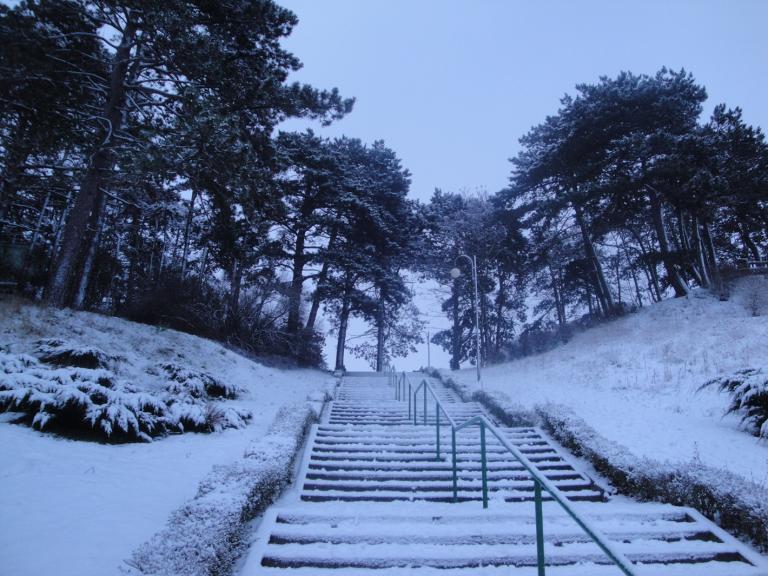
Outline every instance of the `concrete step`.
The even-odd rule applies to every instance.
[[[529,505],[507,504],[503,512],[467,513],[467,503],[451,506],[412,503],[398,505],[395,514],[387,513],[389,506],[372,504],[365,516],[350,515],[344,507],[325,509],[318,503],[314,513],[307,514],[298,509],[278,511],[273,519],[259,569],[289,569],[292,574],[343,574],[346,569],[357,573],[396,574],[437,574],[483,574],[477,570],[503,569],[505,574],[530,574],[536,563],[535,524]],[[635,505],[624,505],[610,513],[604,504],[579,505],[595,526],[631,560],[642,563],[642,574],[701,576],[752,576],[763,574],[756,558],[693,511],[669,506],[647,505],[644,513],[637,513]],[[560,574],[617,574],[616,569],[597,547],[556,504],[544,504],[545,528],[545,552],[550,575],[559,567],[570,567],[571,571]]]

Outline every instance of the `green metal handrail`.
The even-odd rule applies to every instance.
[[[406,372],[403,371],[400,376],[397,375],[395,369],[392,368],[389,378],[389,382],[391,386],[394,386],[395,390],[395,400],[402,400],[407,399],[408,403],[408,418],[411,419],[412,399],[412,393],[413,387],[408,377]],[[407,386],[407,393],[406,390],[406,384]]]
[[[427,392],[429,392],[435,401],[435,418],[436,440],[436,460],[442,460],[440,448],[440,414],[443,413],[447,419],[452,431],[456,428],[456,423],[447,411],[433,389],[426,380],[422,380],[418,387],[413,392],[413,413],[414,425],[417,425],[417,399],[419,391],[423,389],[424,412],[423,417],[423,424],[427,425]],[[453,463],[455,467],[456,452],[455,433],[452,433],[452,445]],[[454,478],[454,492],[456,489],[456,478]],[[409,399],[409,407],[410,405],[410,397]]]
[[[496,438],[518,461],[533,478],[537,552],[538,576],[545,576],[545,562],[543,524],[542,490],[548,492],[551,496],[617,566],[627,576],[637,576],[632,563],[595,528],[575,511],[570,502],[556,486],[543,474],[536,467],[518,448],[508,441],[492,423],[484,416],[476,416],[459,425],[450,416],[427,381],[423,380],[413,392],[414,425],[418,425],[417,412],[418,393],[423,388],[424,415],[423,422],[427,425],[427,390],[435,398],[436,424],[436,447],[437,459],[440,460],[440,411],[444,413],[451,427],[452,447],[452,477],[454,502],[458,501],[458,479],[456,434],[463,429],[476,425],[480,427],[481,470],[483,507],[488,508],[487,458],[486,451],[486,429],[490,431]],[[403,371],[402,378],[404,383],[407,378]],[[409,395],[409,419],[410,417],[410,393]]]

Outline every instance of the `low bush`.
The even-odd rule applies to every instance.
[[[569,409],[563,406],[548,404],[537,407],[537,413],[547,431],[575,454],[586,459],[622,493],[641,499],[692,507],[730,532],[753,544],[764,552],[768,551],[768,490],[726,470],[709,467],[696,460],[685,464],[662,463],[646,458],[637,458],[621,445],[608,441]]]
[[[192,370],[175,363],[165,363],[160,365],[160,369],[170,378],[166,390],[175,394],[187,394],[195,398],[201,398],[205,397],[234,399],[242,390],[236,386],[222,382],[208,373]]]
[[[516,427],[521,426],[525,427],[537,425],[538,418],[534,412],[527,410],[521,405],[510,402],[506,396],[497,392],[488,393],[482,390],[474,390],[468,386],[457,382],[451,378],[445,377],[435,369],[425,369],[426,373],[437,379],[447,387],[456,392],[464,402],[475,401],[481,403],[495,420],[506,426]]]
[[[172,514],[165,528],[137,549],[122,570],[123,574],[133,576],[222,576],[231,573],[235,560],[246,550],[248,522],[263,512],[290,482],[294,464],[311,424],[318,420],[324,402],[330,398],[330,390],[323,397],[303,404],[281,409],[266,436],[254,442],[247,450],[242,460],[226,466],[218,466],[201,482],[196,496]]]
[[[699,390],[710,387],[717,387],[719,391],[728,393],[730,397],[730,403],[725,414],[733,413],[741,416],[743,424],[753,435],[768,439],[768,374],[761,369],[748,368],[739,371],[729,376],[719,377],[706,382]]]
[[[431,374],[456,391],[465,400],[477,400],[497,419],[507,425],[540,425],[558,442],[577,456],[585,459],[622,494],[648,501],[655,501],[694,508],[733,534],[753,544],[763,552],[768,552],[768,489],[728,471],[707,466],[696,460],[689,463],[678,464],[637,457],[622,445],[604,438],[568,407],[551,403],[535,406],[534,410],[529,410],[511,402],[499,392],[470,394],[470,389],[433,370]]]
[[[90,369],[107,368],[115,358],[109,355],[102,350],[94,346],[75,345],[56,339],[45,339],[37,342],[36,351],[40,360],[48,364],[63,366],[71,366]]]
[[[207,393],[195,395],[190,390],[197,392],[199,383],[204,393],[204,374],[190,372],[188,380],[181,379],[181,372],[176,372],[178,378],[163,391],[151,392],[122,381],[110,370],[103,368],[85,368],[77,366],[53,366],[42,364],[35,357],[0,352],[0,411],[12,411],[21,413],[17,421],[41,430],[55,432],[76,438],[97,440],[112,443],[144,441],[167,434],[192,431],[208,432],[245,426],[251,415],[247,410],[212,402]],[[95,348],[92,355],[72,353],[75,348],[64,343],[45,346],[53,350],[59,363],[68,358],[76,364],[86,358],[89,366],[94,358],[103,358]],[[226,387],[210,384],[216,392],[222,390],[234,393]]]

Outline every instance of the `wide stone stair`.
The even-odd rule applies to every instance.
[[[461,430],[457,435],[457,497],[454,502],[450,429],[444,418],[440,430],[440,459],[436,450],[437,438],[433,400],[429,395],[426,425],[420,396],[415,425],[407,400],[397,400],[387,378],[369,374],[347,376],[324,421],[312,431],[294,496],[265,514],[242,575],[275,574],[307,576],[374,574],[380,576],[407,574],[471,575],[538,574],[532,479],[520,463],[491,436],[487,442],[487,473],[490,509],[483,509],[478,427]],[[765,560],[696,512],[686,508],[611,499],[539,429],[497,427],[575,506],[577,511],[634,563],[635,574],[667,576],[768,576]],[[548,494],[544,492],[544,546],[548,575],[618,575],[622,573]],[[484,413],[479,404],[462,402],[449,390],[432,381],[433,390],[456,423]],[[415,386],[425,377],[414,374],[409,377]]]

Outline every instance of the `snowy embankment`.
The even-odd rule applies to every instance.
[[[768,315],[754,316],[750,301],[737,291],[732,300],[722,303],[705,291],[696,291],[687,298],[664,301],[639,312],[575,336],[568,344],[543,354],[483,369],[481,400],[512,417],[537,419],[568,447],[584,455],[621,490],[642,497],[688,503],[713,516],[767,549],[768,543],[768,444],[745,431],[738,415],[723,415],[729,406],[729,398],[714,387],[698,390],[708,380],[747,368],[768,370]],[[473,369],[441,373],[454,381],[466,395],[479,392]],[[742,517],[722,518],[729,513]]]
[[[110,372],[143,394],[175,387],[176,380],[156,368],[172,362],[196,373],[213,375],[218,381],[238,391],[236,399],[213,398],[212,405],[249,415],[236,427],[205,434],[174,434],[149,442],[112,445],[64,438],[9,422],[20,414],[0,415],[0,554],[4,572],[18,576],[48,574],[61,576],[87,574],[115,574],[134,551],[164,527],[171,514],[201,494],[203,480],[209,481],[258,452],[270,454],[269,428],[279,429],[287,411],[295,412],[297,420],[305,417],[334,381],[325,373],[308,370],[285,371],[264,367],[207,340],[180,333],[93,314],[43,308],[13,300],[0,302],[0,350],[7,355],[39,355],[40,340],[53,339],[97,348],[111,356]],[[257,465],[251,457],[251,473]]]

